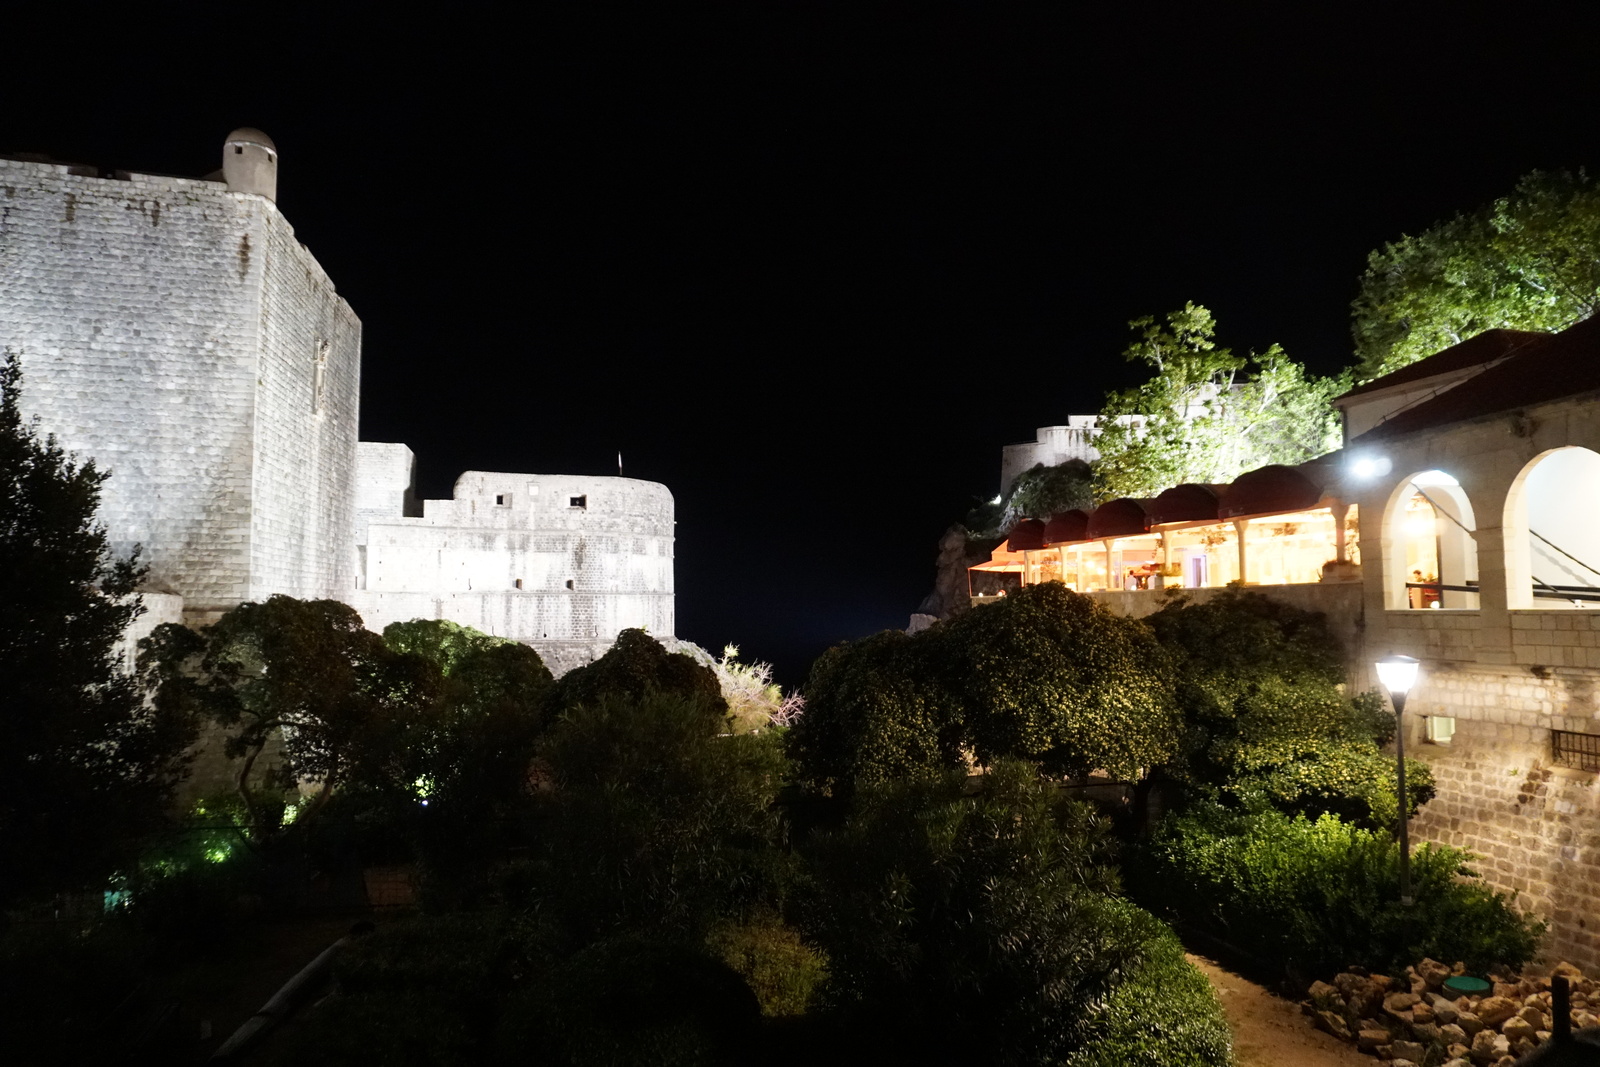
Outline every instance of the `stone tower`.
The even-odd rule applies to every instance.
[[[238,128],[229,134],[224,147],[222,172],[227,186],[232,191],[262,196],[275,202],[277,183],[277,151],[274,143],[267,135],[253,128]]]
[[[275,204],[277,149],[266,135],[245,128],[228,135],[221,181],[146,175],[23,158],[0,160],[0,345],[20,352],[24,377],[22,407],[67,448],[110,472],[99,513],[118,552],[142,545],[152,591],[180,594],[191,620],[278,592],[303,597],[336,597],[355,587],[354,519],[361,324]]]

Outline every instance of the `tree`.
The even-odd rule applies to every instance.
[[[1393,826],[1398,807],[1395,791],[1395,764],[1377,747],[1393,733],[1393,717],[1382,712],[1368,695],[1349,700],[1340,688],[1344,672],[1339,645],[1321,613],[1305,611],[1258,594],[1230,590],[1199,604],[1178,596],[1147,619],[1174,662],[1177,702],[1183,717],[1182,742],[1166,770],[1193,793],[1242,802],[1258,797],[1292,814],[1332,814],[1371,827]],[[1433,796],[1432,777],[1425,764],[1407,761],[1409,802],[1413,811]]]
[[[136,558],[114,558],[104,528],[93,521],[107,473],[66,453],[52,436],[41,440],[36,428],[24,422],[19,409],[20,358],[9,350],[0,366],[0,665],[7,691],[0,713],[0,903],[11,903],[32,894],[88,885],[129,864],[145,833],[162,824],[166,805],[185,771],[184,751],[194,735],[190,720],[173,708],[144,703],[137,680],[126,671],[118,643],[142,610],[136,591],[145,571]]]
[[[1533,172],[1521,178],[1513,192],[1473,211],[1439,223],[1414,236],[1406,235],[1370,254],[1352,310],[1358,376],[1362,381],[1390,373],[1491,328],[1558,331],[1590,316],[1600,307],[1600,186],[1582,171]]]
[[[1138,957],[1143,933],[1111,899],[1118,879],[1108,863],[1104,825],[1087,805],[1067,802],[1026,763],[1001,761],[974,792],[961,772],[864,787],[846,824],[835,832],[815,835],[806,847],[817,892],[808,910],[807,926],[831,958],[830,995],[872,1052],[890,1052],[894,1062],[959,1062],[973,1057],[1003,1063],[1055,1063],[1084,1041],[1096,1007]]]
[[[1044,583],[911,636],[891,631],[831,650],[815,663],[806,688],[807,711],[790,734],[790,750],[804,779],[817,788],[848,791],[853,785],[928,774],[1011,757],[1036,761],[1050,774],[1085,775],[1097,769],[1128,778],[1172,756],[1179,722],[1171,700],[1165,654],[1143,623],[1118,616],[1058,583]]]
[[[356,779],[378,784],[406,780],[413,746],[431,738],[442,694],[441,675],[435,663],[420,655],[392,651],[378,635],[364,629],[360,616],[346,605],[332,600],[306,601],[279,595],[260,603],[243,603],[198,633],[170,624],[157,628],[147,647],[160,705],[188,710],[213,722],[224,731],[226,755],[241,759],[235,784],[253,836],[269,835],[279,828],[281,805],[251,777],[270,744],[279,762],[259,777],[280,793],[305,780],[321,784],[307,815],[315,814],[339,784]]]
[[[1276,345],[1244,358],[1214,344],[1215,323],[1208,309],[1192,303],[1166,316],[1165,326],[1148,316],[1129,323],[1140,336],[1124,353],[1127,360],[1153,367],[1155,375],[1134,389],[1109,394],[1101,413],[1095,446],[1100,454],[1094,466],[1098,498],[1147,497],[1180,483],[1225,483],[1250,469],[1273,463],[1296,465],[1339,446],[1339,422],[1330,400],[1348,387],[1348,377],[1311,378]]]
[[[1018,520],[1028,518],[1047,520],[1053,515],[1075,509],[1086,509],[1092,506],[1093,471],[1083,460],[1069,460],[1061,464],[1049,467],[1039,464],[1019,475],[1013,483],[1006,498],[1000,528],[1008,529]]]
[[[534,896],[539,911],[581,942],[621,931],[645,932],[689,942],[699,941],[712,926],[767,898],[778,830],[774,801],[788,771],[776,733],[729,734],[722,700],[649,687],[637,696],[608,692],[567,708],[540,747],[554,779],[541,874]]]

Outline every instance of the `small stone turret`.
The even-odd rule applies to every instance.
[[[277,179],[277,150],[272,140],[265,134],[255,128],[239,128],[229,134],[224,147],[222,172],[225,182],[232,191],[257,194],[275,202]]]

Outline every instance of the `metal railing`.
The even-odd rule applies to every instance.
[[[1551,730],[1553,764],[1557,766],[1600,773],[1600,735],[1558,730]]]

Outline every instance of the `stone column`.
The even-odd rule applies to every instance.
[[[1246,518],[1232,522],[1238,539],[1239,582],[1243,585],[1249,585],[1247,563],[1248,565],[1247,542],[1246,534],[1250,523]]]

